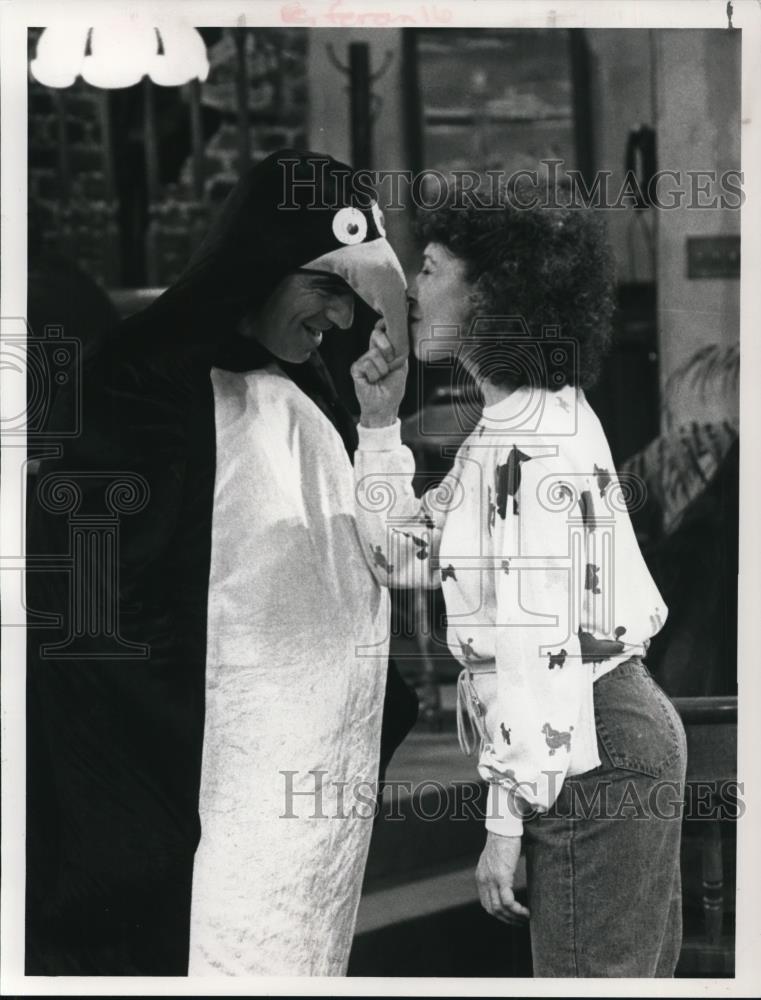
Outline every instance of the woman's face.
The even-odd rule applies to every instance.
[[[293,363],[303,363],[320,345],[324,332],[330,328],[348,329],[353,322],[354,298],[351,289],[338,277],[326,273],[302,271],[287,275],[277,286],[258,313],[247,325],[245,333],[257,340],[278,359]]]
[[[454,255],[441,244],[429,243],[424,250],[421,269],[410,286],[410,334],[413,352],[419,360],[426,361],[429,350],[434,347],[436,339],[461,340],[466,337],[472,311],[470,299],[473,287],[465,278],[466,265],[464,261]]]

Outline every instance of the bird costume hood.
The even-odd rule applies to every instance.
[[[398,355],[406,355],[408,348],[406,329],[406,286],[402,268],[385,236],[382,213],[374,201],[354,184],[354,173],[347,165],[322,154],[282,149],[249,169],[235,186],[180,278],[145,310],[124,323],[125,336],[151,341],[173,339],[207,350],[222,367],[237,367],[224,349],[235,343],[240,320],[260,308],[279,282],[288,274],[304,268],[337,274],[374,311],[385,318]],[[257,346],[233,352],[253,360],[263,350]]]

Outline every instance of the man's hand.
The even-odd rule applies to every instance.
[[[516,917],[527,919],[530,912],[515,899],[513,888],[516,869],[521,851],[521,837],[501,836],[488,831],[486,844],[480,857],[476,872],[476,878],[481,904],[489,914],[505,922],[514,923]]]
[[[379,320],[372,333],[368,351],[352,365],[351,372],[361,410],[361,425],[369,427],[389,426],[396,420],[398,408],[404,393],[407,377],[408,365],[406,357],[398,359],[387,335],[385,321]]]

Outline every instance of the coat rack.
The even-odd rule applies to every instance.
[[[349,46],[349,65],[345,65],[339,60],[331,44],[327,44],[326,49],[332,64],[349,79],[349,105],[352,165],[356,169],[371,169],[373,158],[372,129],[373,120],[383,101],[376,95],[372,94],[371,85],[386,73],[393,59],[393,52],[387,49],[381,66],[372,74],[370,70],[369,44],[365,42],[351,42]]]

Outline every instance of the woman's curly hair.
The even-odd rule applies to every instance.
[[[483,207],[453,191],[443,207],[418,212],[416,230],[423,243],[438,243],[466,263],[466,278],[472,285],[472,319],[486,320],[496,317],[522,317],[528,328],[533,356],[542,358],[538,365],[488,363],[488,377],[497,384],[523,385],[539,381],[545,388],[556,390],[567,384],[588,388],[596,383],[610,339],[612,314],[614,310],[612,260],[600,222],[584,209],[562,207],[562,188],[549,192],[548,204],[524,209],[529,199],[520,187],[502,188],[496,207]],[[559,328],[559,338],[575,343],[575,350],[566,352],[566,360],[559,360],[558,342],[546,337],[546,327]],[[507,334],[496,341],[497,355],[510,358],[515,339]]]

